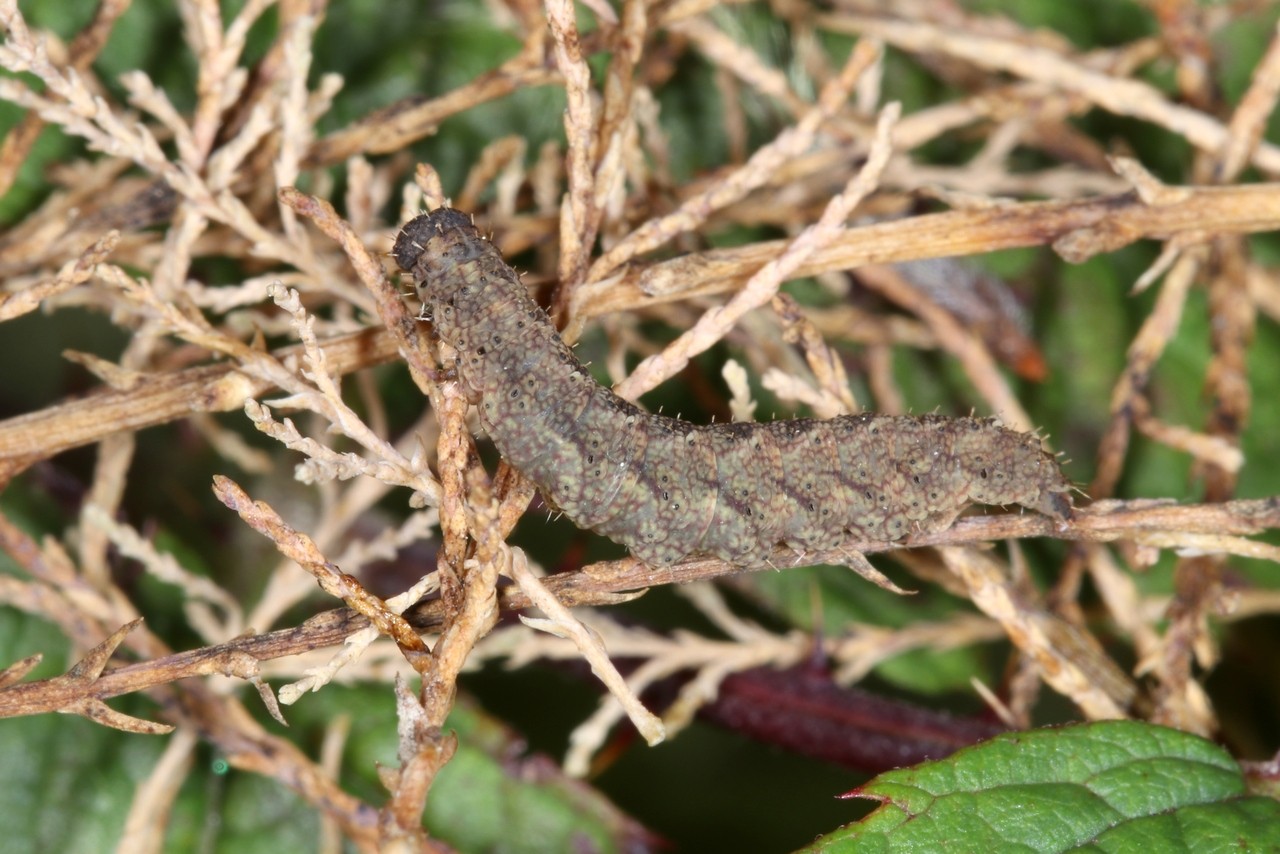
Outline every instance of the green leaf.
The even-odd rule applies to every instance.
[[[425,817],[431,835],[466,851],[534,852],[568,850],[614,851],[634,849],[647,839],[642,828],[591,787],[566,778],[551,759],[526,752],[516,735],[463,696],[453,710],[445,727],[458,735],[459,749],[432,786]],[[115,850],[139,785],[150,776],[169,738],[121,733],[80,718],[49,714],[0,721],[0,762],[4,783],[0,790],[0,849],[8,854]],[[216,752],[201,748],[174,804],[165,838],[165,851],[268,852],[314,850],[320,830],[317,809],[277,781],[231,767]],[[396,765],[396,719],[392,692],[384,687],[333,685],[285,711],[292,725],[286,732],[269,722],[270,730],[309,746],[320,743],[325,725],[337,714],[361,710],[343,765],[342,787],[378,806],[387,798],[374,770],[377,763]],[[54,625],[11,609],[0,609],[0,668],[39,651],[46,657],[29,679],[50,677],[65,671],[67,644]],[[111,699],[113,709],[158,720],[155,703],[138,695]],[[254,709],[258,698],[245,691],[246,702]]]
[[[800,572],[758,573],[744,580],[793,625],[817,631],[825,627],[844,627],[857,623],[896,627],[934,620],[945,620],[960,607],[970,607],[937,588],[901,574],[893,575],[895,581],[918,592],[906,597],[875,587],[845,567],[823,566]],[[928,649],[908,650],[879,663],[874,670],[879,677],[905,691],[925,695],[936,695],[951,691],[969,692],[974,676],[988,681],[993,677],[983,669],[985,650],[977,645],[964,648],[947,650]],[[893,573],[895,568],[891,563],[872,557],[877,567]],[[820,603],[821,611],[815,614],[815,602]]]
[[[941,761],[886,773],[854,792],[885,803],[867,817],[819,840],[807,852],[965,851],[1100,852],[1260,851],[1280,849],[1280,803],[1268,798],[1247,796],[1240,768],[1226,752],[1209,741],[1181,731],[1140,723],[1112,721],[1003,735]]]
[[[431,836],[462,851],[528,852],[586,850],[601,852],[628,850],[644,837],[641,828],[592,788],[566,777],[549,757],[527,753],[518,736],[462,694],[444,726],[458,737],[457,751],[433,782],[423,818]],[[376,780],[375,764],[396,765],[396,715],[390,690],[367,686],[350,688],[330,684],[324,691],[288,709],[292,730],[315,730],[339,711],[360,708],[360,722],[352,734],[344,764],[354,779],[343,779],[344,786],[375,805],[386,799],[386,792]],[[297,850],[295,845],[275,850]]]

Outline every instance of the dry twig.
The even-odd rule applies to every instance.
[[[99,81],[93,64],[130,4],[107,0],[68,42],[33,29],[15,0],[0,0],[0,99],[25,112],[0,145],[0,195],[17,186],[42,126],[86,146],[47,171],[48,187],[0,237],[0,322],[51,330],[75,309],[126,333],[121,353],[67,352],[101,386],[82,397],[62,389],[35,408],[0,420],[0,489],[49,493],[73,510],[43,541],[23,531],[14,504],[0,507],[0,546],[20,571],[0,576],[0,602],[57,625],[80,660],[57,677],[24,682],[40,659],[24,651],[0,673],[0,718],[67,711],[132,733],[174,733],[130,807],[120,847],[154,851],[201,738],[239,767],[288,784],[361,850],[442,848],[421,826],[433,785],[459,745],[447,729],[465,670],[483,660],[587,659],[612,693],[574,732],[564,766],[583,774],[624,715],[652,742],[678,730],[733,678],[754,667],[794,667],[818,650],[847,683],[909,649],[949,649],[1007,637],[1016,654],[1002,683],[981,691],[1011,722],[1033,723],[1041,682],[1069,698],[1083,717],[1139,716],[1211,734],[1220,724],[1203,676],[1221,657],[1210,621],[1280,610],[1264,587],[1236,589],[1233,560],[1280,561],[1265,533],[1280,526],[1280,499],[1236,500],[1240,481],[1257,472],[1255,425],[1270,423],[1253,348],[1280,315],[1280,288],[1245,237],[1280,229],[1280,184],[1240,184],[1245,168],[1280,174],[1280,150],[1265,133],[1280,95],[1280,31],[1274,31],[1238,103],[1225,102],[1213,51],[1222,13],[1159,14],[1160,34],[1089,52],[1008,19],[910,5],[879,16],[786,3],[774,7],[790,66],[745,41],[733,15],[708,2],[589,4],[583,16],[566,0],[502,6],[510,55],[448,92],[429,87],[321,137],[315,128],[344,86],[317,51],[326,2],[251,0],[228,12],[206,0],[180,0],[177,20],[194,68],[191,93],[168,91],[143,69]],[[1017,429],[1050,428],[1057,443],[1085,451],[1091,502],[1060,525],[1035,515],[966,516],[946,531],[801,555],[781,547],[752,567],[702,557],[659,568],[628,559],[585,564],[575,546],[557,554],[562,571],[541,578],[505,540],[529,506],[535,488],[502,463],[491,481],[476,452],[469,399],[383,259],[399,222],[452,196],[513,256],[530,250],[530,281],[572,338],[601,346],[620,393],[634,399],[681,372],[710,400],[694,356],[719,343],[741,348],[744,368],[725,372],[732,399],[708,411],[753,416],[753,373],[776,395],[826,416],[852,411],[866,388],[884,410],[940,405],[996,412]],[[1073,264],[1118,251],[1141,239],[1163,244],[1132,290],[1159,288],[1149,309],[1137,299],[1114,377],[1065,360],[1064,331],[1044,346],[1045,396],[1001,373],[999,345],[935,292],[911,286],[885,264],[1045,246]],[[765,630],[740,618],[707,586],[684,591],[722,638],[625,626],[599,610],[585,623],[569,609],[618,604],[654,587],[729,577],[748,587],[761,571],[828,562],[879,575],[861,553],[884,553],[917,578],[969,599],[978,609],[919,624],[826,626],[821,634]],[[323,763],[261,727],[235,698],[192,677],[228,677],[250,685],[279,720],[263,663],[271,662],[286,704],[339,678],[391,680],[399,719],[398,767],[381,769],[388,799],[377,806],[346,793],[334,776],[348,718],[334,723]],[[182,529],[164,516],[208,496],[174,469],[162,512],[140,501],[139,473],[172,464],[164,451],[176,447],[245,474],[215,478],[215,494],[281,552],[259,562],[233,533],[207,549],[207,575],[146,536]],[[543,142],[519,127],[497,130],[460,163],[419,164],[409,146],[542,86],[564,90],[563,138]],[[1186,141],[1193,152],[1183,173],[1165,184],[1071,119],[1101,109]],[[145,624],[122,561],[175,592],[204,647],[175,653]],[[1192,466],[1185,502],[1124,499],[1146,443]],[[918,59],[954,98],[907,112],[875,107],[900,95],[883,62],[886,43]],[[1193,316],[1206,333],[1203,387],[1203,423],[1176,409],[1163,371],[1194,348],[1180,339]],[[709,69],[724,110],[683,128],[678,96],[686,65]],[[1044,553],[982,550],[983,543],[1030,538],[1075,542],[1049,592],[1031,581]],[[947,377],[904,383],[902,367],[931,350],[972,388],[945,401]],[[1078,300],[1046,264],[1037,271],[1042,323]],[[1087,368],[1102,406],[1072,399],[1070,415],[1042,425],[1049,407]],[[639,691],[680,672],[689,678],[659,721],[640,704]],[[1144,594],[1137,579],[1165,551],[1178,556],[1170,593]],[[365,369],[399,360],[430,405],[406,404],[387,377]],[[121,713],[104,701],[143,690],[160,703],[161,724]],[[272,628],[316,590],[337,603],[297,625]],[[375,560],[408,563],[392,597],[375,594]],[[1151,61],[1172,61],[1179,74],[1169,94],[1137,77]],[[499,617],[540,607],[552,637]],[[243,594],[232,565],[267,573],[257,599]],[[1133,673],[1118,666],[1102,636],[1132,645]],[[847,57],[828,55],[826,34],[859,34]],[[139,430],[177,422],[172,442],[139,441]],[[974,152],[939,166],[926,146]],[[794,297],[779,287],[806,276],[817,283]],[[92,445],[90,467],[57,455]],[[682,330],[666,344],[652,320]],[[344,194],[325,167],[344,166]],[[693,158],[680,145],[707,137]],[[73,497],[49,486],[76,481]]]

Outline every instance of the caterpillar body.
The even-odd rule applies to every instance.
[[[992,419],[862,414],[834,418],[698,425],[644,411],[595,382],[495,248],[461,211],[445,208],[412,219],[398,235],[393,253],[400,267],[411,274],[436,334],[457,350],[456,372],[479,409],[481,423],[500,452],[574,522],[627,546],[639,560],[662,566],[698,552],[739,564],[762,561],[779,542],[800,550],[834,548],[849,537],[865,541],[894,541],[910,533],[945,530],[969,504],[1018,504],[1059,520],[1071,516],[1070,485],[1036,436],[1005,429]]]

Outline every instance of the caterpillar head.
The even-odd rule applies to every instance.
[[[440,208],[429,213],[416,217],[402,228],[395,241],[392,253],[401,269],[411,274],[424,302],[449,296],[436,291],[457,279],[444,274],[458,265],[484,252],[493,252],[491,245],[482,239],[468,215],[451,208]]]

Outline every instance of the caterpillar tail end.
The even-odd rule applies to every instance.
[[[1073,514],[1073,505],[1067,491],[1047,491],[1042,493],[1039,499],[1032,509],[1054,520],[1062,522],[1071,519]]]

